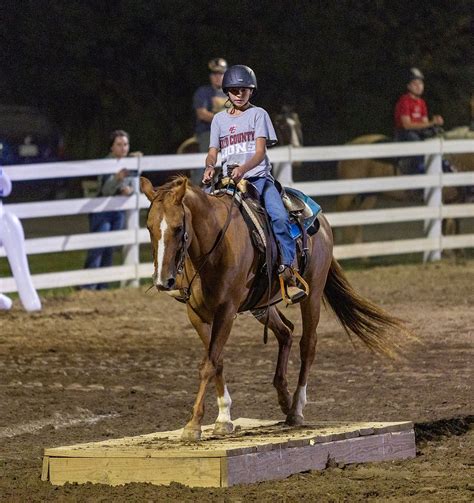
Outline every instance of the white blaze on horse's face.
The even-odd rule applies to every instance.
[[[155,275],[154,280],[155,286],[159,287],[160,286],[164,286],[161,281],[161,277],[163,269],[163,262],[165,254],[165,235],[168,228],[168,225],[166,221],[165,217],[163,217],[160,224],[160,238],[157,243],[157,261],[155,271]]]
[[[182,234],[182,216],[170,211],[169,210],[167,215],[164,205],[159,208],[152,208],[149,213],[147,225],[149,230],[153,249],[154,266],[153,283],[156,288],[160,290],[171,290],[175,288],[176,278],[176,270],[177,254],[180,250]]]

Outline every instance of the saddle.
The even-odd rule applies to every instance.
[[[275,297],[280,288],[278,282],[274,283],[274,288],[268,293],[269,278],[276,275],[279,251],[278,246],[270,225],[266,211],[260,202],[260,195],[254,186],[246,180],[241,180],[236,187],[228,184],[229,180],[223,178],[219,187],[214,192],[215,196],[227,193],[234,196],[244,219],[249,229],[253,244],[258,252],[258,260],[256,277],[253,282],[253,286],[247,298],[239,308],[239,312],[251,310],[254,315],[259,315],[253,308],[264,302],[265,294],[269,299]],[[276,181],[277,186],[290,217],[292,238],[296,241],[298,268],[302,276],[308,263],[308,236],[314,235],[319,230],[319,222],[316,215],[322,210],[320,206],[302,192],[291,188],[284,188]]]

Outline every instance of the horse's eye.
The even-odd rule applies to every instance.
[[[182,231],[183,230],[183,226],[179,226],[177,228],[176,226],[174,233],[176,234],[174,235],[179,235]]]

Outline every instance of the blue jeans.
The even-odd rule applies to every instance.
[[[248,179],[256,188],[260,194],[261,200],[270,218],[271,225],[277,241],[280,247],[282,258],[282,264],[289,266],[293,264],[295,257],[295,243],[292,238],[290,232],[290,222],[288,213],[282,201],[280,194],[271,179],[260,177],[262,178],[252,178]]]
[[[423,156],[417,156],[415,157],[406,157],[402,158],[401,165],[406,166],[408,173],[402,173],[405,174],[424,174],[426,170]],[[424,141],[424,139],[421,132],[416,130],[410,130],[398,129],[395,133],[395,140],[400,142],[405,141]]]
[[[110,211],[108,212],[94,213],[89,215],[90,231],[93,232],[104,232],[122,230],[125,224],[125,211]],[[112,266],[114,247],[102,247],[88,250],[84,267],[87,269],[91,268],[108,267]],[[84,288],[91,289],[103,289],[108,287],[108,285],[104,283],[102,284],[97,284],[85,285]]]

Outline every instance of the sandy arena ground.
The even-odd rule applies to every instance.
[[[184,306],[155,291],[126,289],[103,292],[78,292],[65,297],[43,297],[44,310],[32,315],[23,311],[17,300],[12,312],[0,312],[0,501],[217,501],[221,502],[348,501],[414,501],[453,502],[474,500],[474,466],[473,399],[474,261],[456,265],[446,261],[438,264],[381,267],[349,272],[349,279],[359,291],[402,319],[419,335],[419,341],[406,348],[405,359],[396,362],[376,357],[359,344],[354,348],[332,314],[325,311],[320,324],[318,352],[308,387],[308,404],[305,412],[308,420],[381,421],[413,420],[417,426],[417,458],[408,461],[348,466],[330,466],[326,471],[302,473],[281,481],[222,489],[192,489],[176,484],[169,487],[138,484],[115,487],[88,484],[56,487],[40,480],[42,448],[180,428],[188,417],[197,387],[197,366],[202,354],[200,342],[186,318]],[[226,373],[234,404],[233,417],[282,418],[272,385],[277,345],[273,337],[263,346],[261,326],[249,315],[238,316],[226,352]],[[298,369],[299,310],[295,307],[284,311],[297,325],[290,367],[290,382],[293,389]],[[218,413],[211,386],[208,395],[205,423],[212,423]]]

